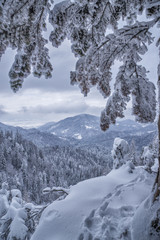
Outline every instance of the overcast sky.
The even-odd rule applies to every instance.
[[[54,69],[52,78],[47,80],[43,78],[39,79],[32,76],[28,77],[25,81],[22,88],[15,95],[10,88],[8,73],[11,66],[14,60],[15,52],[11,50],[7,50],[6,54],[2,56],[2,59],[0,63],[0,122],[12,125],[28,127],[37,126],[52,121],[57,121],[67,117],[83,113],[93,114],[99,116],[106,103],[106,101],[98,92],[95,87],[87,97],[84,97],[77,86],[70,86],[70,70],[74,70],[76,60],[71,52],[69,42],[65,41],[62,46],[57,49],[55,49],[49,45],[51,61]],[[157,73],[156,68],[158,61],[157,49],[152,45],[149,52],[145,57],[143,61],[150,72],[148,76],[155,84],[157,80]],[[114,73],[118,67],[118,64],[114,64],[113,71]],[[126,114],[128,117],[128,112]]]

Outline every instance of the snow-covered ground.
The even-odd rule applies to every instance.
[[[31,239],[34,240],[74,240],[78,239],[81,240],[86,239],[107,240],[114,239],[131,239],[131,222],[137,208],[148,195],[150,194],[155,176],[148,173],[141,167],[137,167],[132,171],[127,163],[120,168],[112,170],[107,176],[98,177],[78,183],[77,185],[71,187],[69,195],[63,200],[54,202],[48,207],[47,207],[43,213],[38,227]]]

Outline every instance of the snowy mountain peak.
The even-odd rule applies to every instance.
[[[114,138],[119,137],[125,138],[126,135],[126,140],[131,139],[137,139],[135,140],[141,142],[143,141],[136,138],[140,138],[145,134],[150,134],[150,137],[146,137],[146,141],[145,146],[148,142],[148,138],[152,139],[156,131],[156,128],[154,124],[150,124],[142,125],[132,120],[124,120],[118,121],[115,125],[111,125],[109,129],[105,132],[101,131],[100,126],[100,119],[95,116],[86,114],[83,114],[67,118],[55,123],[56,122],[46,124],[38,129],[43,132],[44,131],[50,133],[59,137],[64,138],[74,139],[80,143],[95,144],[99,144],[112,146]]]
[[[60,121],[56,123],[50,124],[46,124],[40,127],[39,130],[41,131],[45,131],[61,137],[66,137],[78,139],[86,138],[89,136],[93,136],[95,133],[100,132],[100,125],[99,118],[95,116],[87,114],[83,114],[67,118]]]

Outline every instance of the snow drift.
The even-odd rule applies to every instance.
[[[54,202],[46,208],[42,215],[39,225],[32,237],[31,240],[73,240],[80,239],[78,240],[89,239],[103,240],[110,239],[131,239],[132,230],[132,226],[131,222],[137,208],[146,198],[150,194],[155,176],[148,173],[141,167],[136,167],[132,172],[130,169],[129,164],[125,164],[121,168],[112,170],[107,176],[98,177],[78,183],[77,185],[71,187],[69,195],[63,200]]]

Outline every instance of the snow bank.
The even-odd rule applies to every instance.
[[[106,240],[115,239],[113,240],[122,239],[131,240],[131,232],[132,220],[136,210],[140,203],[150,194],[153,182],[151,175],[140,168],[138,168],[139,173],[138,177],[131,181],[125,184],[119,185],[109,194],[105,198],[102,204],[85,219],[83,227],[82,232],[79,237],[79,240],[87,239]],[[135,240],[139,240],[138,236]],[[145,238],[142,240],[146,240]]]
[[[159,240],[160,238],[160,198],[155,201],[153,205],[153,193],[151,193],[147,199],[146,199],[141,203],[134,216],[132,224],[132,239],[135,240]]]
[[[95,178],[81,182],[71,188],[68,196],[64,200],[58,201],[53,202],[50,206],[46,208],[42,215],[39,226],[30,240],[70,240],[83,239],[84,229],[89,229],[89,225],[87,225],[86,220],[89,215],[95,215],[91,213],[93,210],[103,206],[104,202],[103,201],[106,196],[114,201],[110,201],[108,210],[112,208],[115,210],[133,205],[133,207],[129,207],[129,211],[133,212],[135,207],[143,201],[146,196],[151,189],[152,181],[149,181],[147,186],[145,181],[144,185],[143,183],[145,178],[144,170],[140,168],[136,168],[133,173],[129,173],[127,164],[121,167],[121,168],[113,170],[106,176]],[[120,195],[117,194],[121,188]],[[124,208],[122,212],[125,212],[125,208]],[[95,235],[92,230],[92,235]],[[137,182],[137,188],[136,184],[132,184]],[[104,238],[99,238],[101,240]],[[96,228],[93,229],[96,231]],[[125,188],[127,185],[127,189]]]

